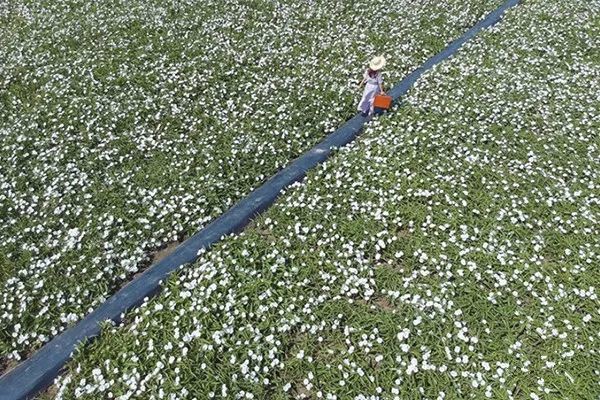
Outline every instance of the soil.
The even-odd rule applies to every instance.
[[[163,248],[152,253],[151,254],[152,261],[151,264],[155,264],[155,263],[159,262],[173,252],[181,242],[177,241],[173,241],[175,242],[170,242]]]
[[[0,376],[1,376],[7,373],[14,368],[19,364],[19,362],[13,359],[9,359],[2,357],[4,358],[0,358]]]

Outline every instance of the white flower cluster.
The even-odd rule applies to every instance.
[[[0,365],[8,358],[18,360],[93,309],[151,260],[151,253],[202,228],[235,202],[354,113],[358,92],[356,84],[369,57],[386,52],[391,62],[385,79],[392,83],[417,66],[497,4],[497,0],[456,1],[373,1],[359,6],[348,2],[277,0],[218,0],[161,2],[149,0],[87,1],[18,1],[0,2],[0,265]]]
[[[366,134],[292,189],[250,229],[201,254],[200,261],[169,281],[163,294],[130,314],[122,326],[110,328],[90,350],[77,356],[59,385],[62,399],[92,398],[202,399],[206,398],[423,399],[505,398],[510,399],[593,399],[600,393],[600,300],[598,296],[600,253],[600,152],[597,94],[600,90],[598,1],[529,0],[510,12],[502,23],[480,35],[451,60],[427,74],[394,114],[374,120]]]

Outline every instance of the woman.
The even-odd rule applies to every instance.
[[[381,70],[387,62],[383,56],[379,56],[373,58],[370,62],[368,67],[364,73],[364,77],[359,86],[365,85],[365,87],[362,98],[358,106],[358,110],[365,116],[373,114],[373,101],[376,94],[385,94],[383,87],[383,80]]]

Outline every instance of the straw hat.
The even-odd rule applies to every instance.
[[[385,66],[386,62],[385,58],[382,56],[376,56],[370,61],[369,66],[370,69],[376,71],[381,69]]]

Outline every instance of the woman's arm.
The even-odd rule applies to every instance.
[[[366,84],[368,77],[368,70],[365,70],[363,74],[363,78],[359,84],[359,88]]]
[[[359,84],[359,88],[363,86],[366,83],[367,77],[366,71],[364,74],[363,72],[363,76],[362,79]]]

